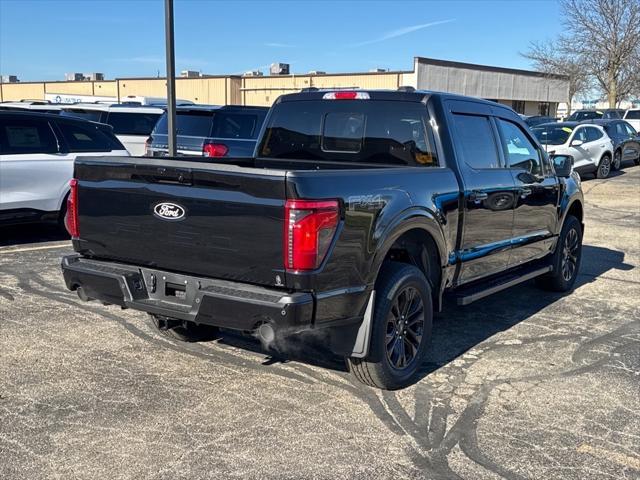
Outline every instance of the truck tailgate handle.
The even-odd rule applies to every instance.
[[[479,201],[486,200],[488,197],[488,193],[486,192],[474,190],[469,195],[469,200],[474,201]]]
[[[170,168],[159,167],[157,168],[136,168],[136,173],[132,176],[132,180],[141,180],[150,183],[172,184],[185,185],[192,185],[192,171],[188,169]]]

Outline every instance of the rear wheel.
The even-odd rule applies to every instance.
[[[158,315],[150,314],[154,325],[157,330],[164,335],[170,338],[185,342],[194,342],[212,340],[218,337],[219,333],[219,329],[213,326],[198,324],[169,317]]]
[[[610,173],[611,169],[611,157],[609,154],[605,154],[601,159],[596,172],[596,177],[599,179],[603,179],[608,177]]]
[[[383,266],[376,285],[376,296],[368,357],[363,359],[355,358],[348,358],[350,370],[359,381],[373,387],[392,390],[406,387],[414,382],[427,351],[431,336],[433,310],[430,286],[422,272],[412,265],[390,262]]]
[[[582,247],[582,227],[578,219],[573,216],[568,216],[565,221],[562,231],[559,237],[555,252],[552,259],[552,272],[535,280],[538,286],[547,290],[559,292],[566,292],[572,290],[578,275],[581,261]]]
[[[622,155],[620,150],[617,150],[614,155],[614,157],[612,167],[613,170],[616,171],[620,170],[622,161]]]

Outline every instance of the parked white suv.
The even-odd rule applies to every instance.
[[[164,108],[156,107],[121,104],[74,104],[63,107],[60,116],[75,117],[111,125],[115,134],[132,156],[143,156],[145,152],[145,142],[149,137],[157,121],[164,112]]]
[[[539,125],[531,129],[550,156],[559,155],[571,155],[574,159],[574,170],[581,175],[593,173],[599,178],[606,178],[611,171],[612,161],[613,143],[603,128],[599,125],[583,124],[576,122],[560,122]]]
[[[69,183],[73,175],[74,161],[77,156],[129,156],[124,147],[113,134],[109,126],[77,119],[63,118],[57,115],[11,111],[0,111],[0,223],[19,223],[44,220],[62,220],[66,207],[66,198],[69,191]]]
[[[623,119],[633,126],[634,129],[638,132],[640,132],[640,108],[633,108],[627,110],[624,115]]]

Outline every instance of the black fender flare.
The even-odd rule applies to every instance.
[[[433,212],[421,207],[411,207],[401,212],[390,222],[379,236],[378,246],[371,262],[370,273],[367,283],[371,285],[375,284],[377,278],[383,262],[394,243],[405,233],[411,230],[421,230],[430,235],[436,245],[440,262],[440,269],[444,268],[447,264],[448,258],[445,236],[441,223],[437,219]],[[442,285],[434,286],[438,293],[441,291]]]

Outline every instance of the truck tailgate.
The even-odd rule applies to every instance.
[[[83,157],[75,161],[75,177],[78,181],[79,226],[80,238],[74,242],[75,249],[84,255],[184,273],[265,285],[283,285],[283,239],[286,172],[189,161],[114,157]]]

